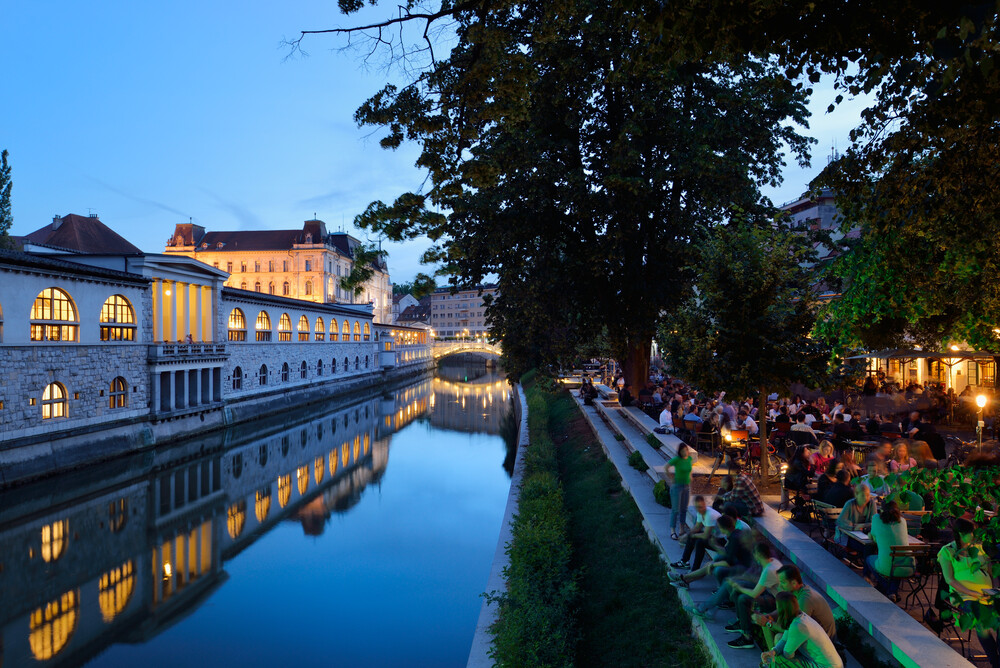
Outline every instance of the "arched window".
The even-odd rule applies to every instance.
[[[336,374],[337,370],[337,361],[334,357],[331,361],[331,374]]]
[[[104,302],[100,316],[100,340],[105,341],[131,341],[135,340],[136,325],[134,311],[129,301],[121,295],[113,295]]]
[[[113,379],[110,384],[109,401],[109,409],[122,408],[128,406],[128,385],[124,378],[119,376]]]
[[[255,281],[254,286],[254,291],[259,292],[261,292],[261,284],[259,281]]]
[[[268,283],[268,292],[271,296],[275,294],[275,286],[273,282],[273,281]]]
[[[67,519],[63,519],[43,526],[41,529],[41,553],[42,557],[45,562],[52,562],[57,560],[64,554],[69,536]]]
[[[30,627],[29,642],[32,653],[38,661],[45,661],[52,658],[64,649],[76,628],[79,614],[79,596],[77,591],[72,590],[32,612],[30,618]]]
[[[263,386],[268,384],[268,370],[266,365],[261,365],[259,372],[259,385]]]
[[[361,331],[359,322],[355,320],[354,325],[354,341],[361,341]]]
[[[245,524],[246,516],[246,502],[241,500],[227,508],[227,529],[229,534],[232,539],[238,538],[241,534]]]
[[[268,516],[271,504],[271,492],[270,487],[257,491],[255,497],[255,517],[259,523],[263,523]]]
[[[45,288],[36,298],[31,309],[30,337],[31,341],[78,341],[79,322],[76,308],[68,294],[57,288]]]
[[[246,281],[241,281],[240,285],[240,289],[242,290],[246,290],[247,286],[247,285]]]
[[[233,371],[232,378],[232,390],[240,390],[242,387],[243,372],[241,367],[237,366]]]
[[[67,399],[65,387],[59,383],[51,383],[44,388],[42,399],[42,419],[63,418],[67,416]]]
[[[368,322],[364,322],[363,330],[364,340],[370,340],[370,326]]]
[[[281,375],[281,382],[288,382],[289,378],[289,366],[287,362],[282,364]]]
[[[314,461],[314,479],[317,484],[321,484],[324,477],[325,469],[323,458],[322,456],[317,456]]]
[[[291,341],[292,329],[291,321],[289,316],[287,313],[283,313],[280,317],[279,322],[279,341]]]
[[[307,363],[303,360],[300,367],[300,375],[302,379],[306,379],[308,375]]]
[[[350,367],[349,366],[349,360],[346,356],[344,359],[344,371],[345,373],[349,371]]]
[[[99,582],[99,605],[103,620],[107,623],[111,623],[128,605],[134,590],[135,579],[133,562],[129,560],[124,564],[101,575]]]
[[[310,340],[310,326],[307,317],[304,315],[299,318],[297,327],[298,333],[298,340],[301,342]]]
[[[343,323],[341,333],[342,331],[342,341],[350,341],[350,327],[349,323],[346,319]]]
[[[228,326],[228,341],[246,341],[246,317],[240,308],[234,308],[229,315]]]
[[[307,466],[301,466],[297,468],[297,487],[300,495],[304,495],[308,489],[309,481],[309,472]]]
[[[2,343],[3,339],[3,315],[2,306],[0,306],[0,343]],[[335,328],[334,327],[333,322],[331,325],[331,329]]]
[[[323,361],[324,360],[320,359],[317,361],[317,365],[316,370],[317,376],[322,376],[323,372]]]
[[[108,528],[112,533],[116,533],[124,528],[127,522],[128,514],[128,506],[127,501],[124,497],[109,503],[108,508],[109,519],[108,524]]]
[[[307,297],[308,296],[312,295],[312,282],[307,280],[304,285],[304,293]]]
[[[345,440],[341,447],[341,465],[346,467],[349,462],[349,445]]]
[[[283,509],[290,500],[291,490],[291,486],[290,475],[285,475],[278,478],[279,506]]]
[[[317,341],[321,341],[325,340],[325,323],[321,317],[317,317],[315,322],[314,335],[314,339]]]
[[[354,366],[355,370],[359,370],[360,368],[360,361],[359,357],[356,356]]]
[[[290,285],[286,280],[283,284],[282,289],[282,294],[287,297],[290,293]]]
[[[364,359],[364,365],[366,369],[369,368],[369,357],[367,354]]]
[[[328,456],[329,470],[331,477],[335,475],[337,471],[338,467],[338,461],[337,450],[335,446],[330,452]]]
[[[256,319],[255,327],[256,331],[256,341],[260,342],[271,341],[271,323],[270,318],[267,312],[262,310],[259,313]]]

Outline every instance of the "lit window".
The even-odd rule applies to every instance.
[[[267,385],[268,379],[268,370],[266,365],[261,365],[259,372],[259,385],[263,386]]]
[[[107,623],[111,623],[125,608],[129,602],[133,593],[135,581],[133,561],[129,561],[124,564],[101,575],[99,579],[99,604],[103,620]]]
[[[268,516],[271,504],[271,492],[270,487],[262,490],[257,491],[255,497],[255,517],[259,523],[263,523]]]
[[[232,379],[232,390],[240,390],[242,387],[243,372],[241,366],[236,366],[233,372]]]
[[[329,466],[329,470],[331,477],[335,475],[337,471],[338,467],[338,462],[337,449],[335,448],[330,451],[328,458]]]
[[[258,314],[255,327],[256,331],[256,339],[258,342],[269,341],[271,340],[271,323],[270,318],[267,312],[262,310]]]
[[[308,296],[312,294],[312,282],[310,281],[306,281],[304,287],[304,293],[307,297]]]
[[[363,330],[364,340],[370,340],[370,327],[368,322],[365,322],[364,325]]]
[[[305,260],[305,271],[311,271],[311,261],[309,260]],[[310,239],[309,235],[308,234],[307,237],[307,243]],[[307,294],[309,294],[308,290],[308,286],[307,289]],[[309,285],[307,282],[307,286]]]
[[[68,591],[59,598],[31,612],[29,642],[32,653],[38,661],[46,661],[64,649],[76,628],[79,611],[79,597],[77,591]]]
[[[41,553],[42,557],[45,562],[52,562],[60,558],[64,553],[67,545],[68,537],[68,520],[64,519],[43,526],[41,529]]]
[[[240,265],[240,269],[241,273],[246,273],[247,269],[247,265],[245,261],[241,261]]]
[[[233,263],[231,262],[227,262],[227,273],[228,273],[232,274],[233,270]]]
[[[278,478],[279,505],[282,509],[287,505],[290,499],[291,491],[291,486],[290,475],[285,475]]]
[[[325,339],[325,323],[321,317],[317,317],[315,324],[314,337],[316,341],[321,341]]]
[[[261,284],[259,281],[255,281],[254,286],[254,291],[259,292],[261,292]]]
[[[260,263],[259,261],[255,261],[254,264],[254,271],[258,273],[260,272]]]
[[[136,322],[133,308],[128,300],[120,295],[113,295],[106,300],[102,307],[100,318],[100,337],[102,341],[135,341]]]
[[[66,392],[64,386],[59,383],[51,383],[44,388],[42,399],[42,419],[62,418],[67,416],[67,401]]]
[[[290,318],[287,313],[283,313],[279,320],[279,341],[290,341],[291,339],[292,328]]]
[[[275,287],[273,282],[269,282],[268,288],[268,292],[271,296],[275,294]]]
[[[109,408],[113,409],[126,407],[128,403],[128,385],[124,378],[119,376],[112,380],[110,385],[109,400]]]
[[[297,327],[298,333],[298,340],[301,342],[310,340],[310,326],[307,317],[303,315],[299,319]]]
[[[239,537],[243,530],[246,518],[246,505],[245,501],[242,500],[230,506],[227,513],[227,527],[230,538],[235,539]]]
[[[359,322],[355,320],[354,325],[354,341],[361,341],[361,330]]]
[[[36,298],[31,310],[30,339],[34,341],[78,341],[78,320],[76,308],[68,294],[57,288],[45,288]]]
[[[246,319],[244,313],[238,308],[234,308],[229,315],[228,328],[228,341],[246,341]]]
[[[282,290],[282,294],[287,297],[290,293],[290,285],[287,281],[283,283]]]
[[[128,513],[128,508],[126,498],[121,498],[114,502],[110,502],[108,507],[109,517],[108,527],[111,532],[115,533],[123,529],[127,521]]]
[[[315,458],[314,463],[314,477],[316,484],[320,484],[322,481],[325,473],[324,462],[322,456],[320,456]]]
[[[283,363],[281,371],[281,382],[288,382],[289,378],[289,365],[287,363]]]
[[[307,466],[302,466],[297,468],[297,485],[300,495],[304,495],[308,489],[309,481],[309,472]]]
[[[242,290],[246,290],[247,289],[247,285],[246,281],[241,281],[240,285],[240,289]]]

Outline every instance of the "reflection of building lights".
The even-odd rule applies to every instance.
[[[163,569],[164,573],[164,579],[169,579],[172,575],[172,567],[170,563],[166,562]]]

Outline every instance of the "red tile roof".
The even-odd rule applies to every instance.
[[[117,254],[140,254],[142,251],[112,230],[95,217],[68,214],[23,237],[23,242],[84,253]]]

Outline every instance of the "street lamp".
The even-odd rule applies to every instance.
[[[981,453],[982,445],[982,433],[984,426],[983,415],[983,411],[987,401],[987,397],[982,394],[976,396],[976,404],[978,408],[978,412],[977,433],[979,445],[979,450]]]

